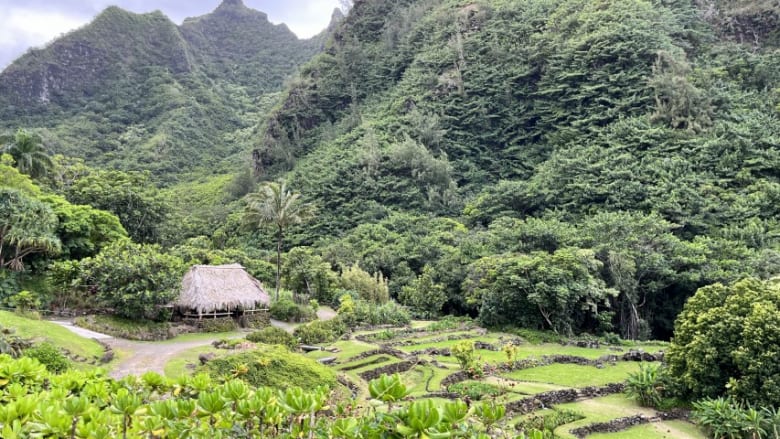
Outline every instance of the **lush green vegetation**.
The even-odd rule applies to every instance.
[[[336,383],[335,373],[329,368],[299,354],[289,352],[286,348],[275,346],[268,346],[257,350],[213,359],[204,365],[202,370],[215,378],[230,376],[238,377],[254,386],[261,386],[282,388],[289,386],[296,386],[311,389],[321,386],[333,387]]]
[[[338,354],[339,367],[364,396],[372,391],[366,376],[379,367],[404,369],[399,381],[383,378],[390,395],[405,384],[416,395],[441,389],[444,378],[462,368],[471,378],[501,378],[517,385],[514,390],[495,382],[461,385],[463,393],[491,394],[490,385],[503,388],[491,398],[503,404],[539,390],[628,381],[628,393],[640,406],[662,408],[695,403],[698,418],[712,436],[771,436],[780,395],[780,303],[774,277],[780,274],[779,222],[780,9],[774,2],[666,0],[589,1],[585,0],[363,0],[327,35],[303,42],[236,0],[227,0],[213,13],[176,26],[159,13],[137,15],[110,7],[91,24],[25,56],[0,74],[0,125],[3,154],[0,163],[0,303],[32,314],[49,309],[109,310],[130,319],[164,320],[187,265],[236,262],[277,291],[271,314],[282,320],[309,321],[320,303],[338,308],[338,318],[298,326],[292,336],[303,343],[331,343],[364,326],[410,324],[411,317],[470,316],[478,324],[507,332],[478,338],[457,320],[446,320],[415,339],[385,328],[337,346],[354,356],[378,347],[393,349],[357,360]],[[544,364],[552,346],[508,343],[517,334],[555,342],[588,333],[579,342],[669,339],[668,366]],[[419,400],[392,420],[399,435],[438,435],[438,419],[421,430],[405,422],[408,413],[445,413]],[[249,374],[265,380],[256,358],[224,359],[214,376]],[[600,347],[556,346],[556,353],[595,360],[611,351]],[[495,407],[483,406],[477,431],[491,434]],[[587,423],[601,420],[595,411],[616,402],[581,404]],[[289,337],[268,333],[256,338],[291,345]],[[39,346],[38,357],[55,365],[56,359]],[[436,367],[414,362],[406,356],[422,355]],[[520,370],[511,365],[528,359],[534,367]]]
[[[34,320],[6,311],[0,311],[0,326],[6,328],[13,328],[14,334],[23,338],[35,340],[42,342],[47,342],[61,349],[65,349],[75,355],[85,358],[100,358],[103,353],[103,349],[101,345],[93,340],[75,336],[73,333],[57,324],[41,320]]]

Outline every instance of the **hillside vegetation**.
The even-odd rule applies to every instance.
[[[174,182],[193,170],[210,175],[216,171],[231,172],[245,160],[253,127],[268,106],[269,95],[280,90],[285,79],[321,48],[323,36],[300,41],[285,25],[272,25],[265,14],[245,7],[240,1],[225,1],[210,14],[188,19],[179,27],[160,12],[137,14],[114,7],[107,8],[89,24],[58,39],[44,48],[31,50],[0,73],[0,130],[34,126],[52,152],[85,159],[89,164],[125,170],[150,170],[159,182]]]
[[[396,325],[454,315],[494,331],[553,341],[579,336],[582,343],[669,340],[664,366],[607,369],[595,385],[626,378],[628,392],[641,405],[661,410],[692,406],[695,418],[711,437],[768,437],[777,429],[780,388],[780,240],[780,7],[775,0],[357,0],[320,35],[304,42],[237,0],[224,0],[213,13],[175,25],[160,13],[138,15],[110,7],[88,25],[24,56],[0,74],[0,145],[0,305],[21,309],[62,308],[158,321],[169,321],[183,274],[190,265],[240,263],[271,292],[270,316],[297,324],[312,319],[322,304],[338,311],[334,319],[297,325],[291,336],[302,344],[335,344],[339,360],[360,378],[358,393],[386,366],[411,365],[397,352],[351,358],[372,344],[347,339],[365,326]],[[431,336],[404,342],[430,354],[432,368],[414,369],[415,383],[442,378],[438,348],[447,347],[469,379],[458,384],[458,394],[492,393],[494,382],[483,382],[479,346]],[[569,386],[577,382],[561,374],[579,367],[520,363],[506,379],[533,380],[531,394],[546,385]],[[196,392],[205,430],[233,416],[224,412],[229,383],[212,392]],[[413,404],[395,414],[387,398],[389,418],[374,410],[380,432],[394,429],[411,413],[461,412],[460,405]],[[300,420],[317,410],[289,410],[289,403],[273,421],[299,419],[287,432],[350,436],[329,430],[337,424],[303,425]],[[496,436],[493,404],[462,418],[470,433]],[[270,381],[248,356],[221,364],[214,376],[251,374]],[[580,407],[595,421],[622,401],[598,399]],[[450,433],[454,424],[428,419],[436,429],[398,430],[407,437]],[[316,405],[326,394],[287,390],[282,397]],[[430,325],[433,333],[458,320],[443,319]],[[248,405],[244,428],[258,429]],[[395,338],[394,331],[380,331],[372,341]],[[397,383],[386,376],[381,382],[393,389]],[[128,426],[113,413],[112,425]]]

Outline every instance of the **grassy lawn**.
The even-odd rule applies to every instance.
[[[335,348],[339,351],[335,353],[327,351],[314,351],[306,353],[306,356],[312,358],[317,359],[327,357],[336,357],[340,362],[365,352],[378,349],[379,345],[364,342],[357,340],[341,340],[325,346],[326,349]]]
[[[599,422],[606,422],[618,418],[632,416],[638,414],[643,414],[649,417],[654,416],[655,411],[651,409],[639,406],[636,402],[621,394],[616,394],[603,397],[588,399],[572,403],[562,404],[555,406],[559,409],[571,410],[581,414],[586,417],[584,419],[558,427],[554,432],[562,438],[574,438],[574,436],[568,432],[572,429]]]
[[[590,439],[689,439],[704,439],[706,436],[693,424],[683,421],[667,421],[637,426],[620,432],[612,433],[600,433],[587,436]]]
[[[203,353],[207,353],[211,352],[216,353],[221,353],[226,351],[217,349],[211,346],[200,346],[188,350],[181,353],[164,365],[164,375],[169,378],[177,378],[180,376],[192,374],[192,368],[188,367],[190,365],[199,365],[198,356]]]
[[[72,354],[87,358],[91,358],[95,357],[100,358],[103,354],[103,349],[101,345],[94,340],[81,337],[61,326],[54,323],[43,320],[32,320],[7,311],[0,311],[0,326],[15,329],[15,334],[24,338],[31,338],[37,341],[46,341],[58,347],[69,350]]]
[[[182,334],[167,340],[156,342],[154,343],[163,344],[172,344],[186,342],[191,342],[207,340],[232,339],[245,337],[247,333],[236,331],[231,332],[215,333],[192,333]]]
[[[503,376],[518,381],[527,381],[553,384],[570,387],[580,387],[604,385],[609,383],[622,382],[627,378],[628,374],[639,370],[639,363],[631,362],[619,362],[614,366],[607,364],[601,369],[595,367],[566,364],[555,364],[534,368],[514,371]]]

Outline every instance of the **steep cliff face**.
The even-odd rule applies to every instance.
[[[30,51],[0,73],[0,131],[25,127],[41,133],[52,152],[85,158],[91,165],[150,170],[163,181],[174,181],[177,175],[199,169],[215,170],[214,162],[231,162],[221,169],[229,169],[249,147],[251,129],[274,100],[266,94],[281,90],[284,80],[322,48],[325,35],[301,41],[285,26],[270,23],[266,14],[246,7],[240,0],[225,0],[211,13],[187,20],[179,27],[160,12],[137,14],[114,7],[107,8],[89,24],[58,39],[44,48]]]
[[[3,112],[4,117],[12,117],[16,113],[43,111],[51,104],[67,107],[80,104],[83,99],[92,97],[110,87],[114,81],[140,80],[148,67],[157,66],[176,74],[188,73],[193,68],[188,48],[176,25],[161,13],[136,14],[111,6],[103,12],[90,24],[68,34],[42,49],[31,50],[0,74],[0,97],[14,107],[10,112],[6,107]]]
[[[248,8],[239,0],[228,0],[219,5],[212,13],[199,17],[186,19],[182,25],[181,30],[199,64],[210,77],[230,81],[247,87],[251,92],[260,93],[279,89],[285,79],[297,66],[311,58],[317,50],[316,44],[310,40],[300,40],[283,24],[275,25],[269,22],[265,13]]]

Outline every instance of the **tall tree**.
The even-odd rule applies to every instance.
[[[52,165],[52,161],[46,152],[43,146],[41,137],[35,134],[32,134],[20,128],[14,135],[0,138],[0,144],[5,145],[3,149],[12,156],[19,171],[34,177],[44,176]]]
[[[285,181],[281,180],[277,182],[267,182],[262,185],[257,192],[247,195],[246,199],[245,220],[248,225],[254,228],[273,228],[276,233],[277,242],[276,279],[276,300],[279,300],[281,256],[284,232],[291,225],[300,224],[312,217],[315,209],[313,205],[302,200],[299,193],[289,191]]]
[[[35,253],[42,253],[57,254],[61,249],[61,242],[55,234],[57,226],[57,217],[48,205],[15,189],[3,187],[0,191],[0,269],[6,268],[18,271],[24,270],[23,257]]]

